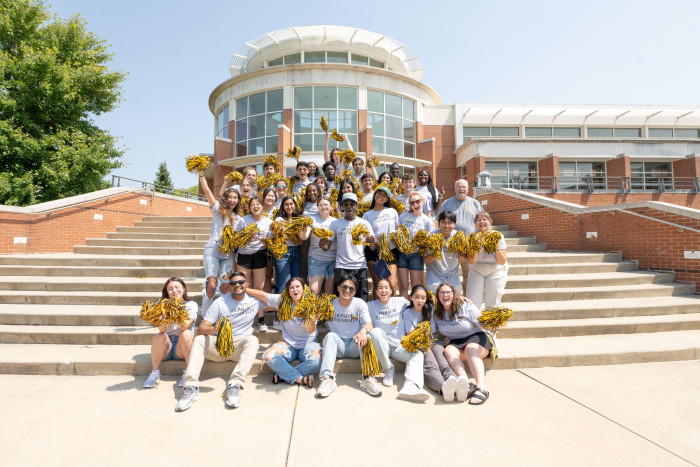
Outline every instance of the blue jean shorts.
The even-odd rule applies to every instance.
[[[218,282],[224,274],[232,271],[234,262],[233,256],[223,259],[217,258],[216,256],[204,254],[205,277],[216,277]]]
[[[177,336],[168,336],[170,340],[171,344],[171,346],[170,350],[166,356],[164,360],[182,360],[176,357],[176,350],[178,343],[179,339],[179,335]]]
[[[419,253],[415,253],[407,255],[399,251],[398,262],[398,268],[413,270],[417,270],[422,271],[424,267],[423,257]]]
[[[323,261],[315,258],[311,256],[308,256],[308,277],[309,279],[314,276],[322,276],[326,278],[333,277],[334,273],[335,265],[335,261]]]

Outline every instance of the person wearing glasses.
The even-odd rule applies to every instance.
[[[481,405],[488,399],[489,393],[485,388],[485,371],[483,361],[491,352],[492,346],[488,337],[478,321],[480,310],[474,304],[463,302],[456,288],[448,282],[438,285],[437,292],[438,297],[433,320],[436,328],[440,334],[449,339],[449,343],[445,346],[444,354],[447,361],[458,376],[456,386],[455,398],[459,401],[469,400],[470,405]],[[468,363],[469,369],[475,380],[475,385],[469,383],[463,361]]]
[[[275,193],[277,197],[275,204],[275,209],[279,209],[281,204],[281,200],[287,195],[287,190],[288,186],[286,180],[278,180],[275,185]]]
[[[434,292],[439,284],[446,282],[451,284],[457,288],[461,288],[459,270],[460,264],[467,261],[467,256],[449,252],[447,245],[447,241],[458,233],[455,229],[456,215],[449,211],[443,211],[438,218],[438,229],[434,230],[431,234],[441,234],[445,240],[442,250],[442,256],[440,260],[436,260],[432,254],[427,254],[424,258],[426,273],[425,280],[427,289]]]
[[[338,388],[333,371],[337,357],[346,358],[361,358],[361,347],[366,344],[373,327],[369,312],[367,303],[355,297],[359,285],[356,277],[344,273],[339,280],[338,289],[338,297],[332,303],[334,314],[333,320],[326,322],[330,330],[323,340],[323,352],[320,370],[321,382],[316,392],[316,398],[325,398]],[[362,390],[375,397],[381,396],[382,392],[374,377],[367,377],[359,384]]]
[[[399,252],[398,265],[398,272],[400,295],[408,300],[409,280],[410,275],[411,287],[419,284],[423,285],[424,260],[415,247],[411,247],[410,253]],[[408,198],[408,209],[399,218],[399,224],[404,225],[407,229],[409,233],[409,242],[411,242],[416,233],[422,230],[429,232],[432,230],[432,221],[428,216],[423,213],[423,199],[421,193],[413,192]]]

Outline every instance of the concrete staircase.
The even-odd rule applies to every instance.
[[[150,371],[150,343],[155,330],[138,318],[141,301],[157,299],[166,277],[179,276],[186,280],[190,297],[200,303],[203,272],[201,252],[209,233],[210,219],[195,217],[146,218],[132,227],[122,227],[104,239],[88,240],[86,246],[75,246],[74,253],[10,256],[0,256],[0,373],[45,374],[122,374],[145,375]],[[605,364],[696,359],[700,357],[700,300],[691,285],[675,283],[671,274],[638,271],[634,262],[621,262],[619,254],[550,252],[533,237],[519,237],[505,226],[497,226],[507,238],[510,271],[504,304],[516,310],[511,322],[499,332],[499,360],[486,366],[494,369]],[[204,375],[229,374],[233,363],[209,363],[204,368]],[[160,368],[164,375],[180,375],[185,363],[169,361]],[[338,361],[338,372],[359,373],[358,360]],[[281,338],[277,331],[258,334],[263,348]],[[256,363],[253,373],[270,371]]]

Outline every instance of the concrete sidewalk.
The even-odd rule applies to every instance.
[[[182,390],[176,387],[176,378],[168,378],[153,390],[140,389],[145,377],[111,376],[40,376],[0,375],[0,437],[3,441],[3,465],[196,465],[205,463],[266,466],[347,465],[618,465],[700,465],[700,361],[626,365],[489,371],[486,376],[491,397],[482,408],[460,403],[445,404],[439,396],[422,405],[396,400],[397,388],[384,388],[384,396],[374,399],[359,390],[357,375],[339,375],[339,388],[327,400],[314,400],[314,390],[284,385],[272,386],[267,375],[252,377],[242,395],[242,406],[234,411],[226,408],[221,396],[226,384],[222,377],[202,381],[200,400],[184,413],[173,412]]]

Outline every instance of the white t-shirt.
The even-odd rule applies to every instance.
[[[315,342],[317,337],[317,330],[310,334],[307,331],[305,325],[306,320],[302,318],[293,318],[290,320],[284,321],[280,321],[283,339],[286,343],[297,349],[303,349],[308,343]],[[273,308],[278,309],[280,305],[282,296],[279,294],[268,294],[268,304]],[[292,304],[292,313],[296,305]]]
[[[433,207],[432,209],[433,196],[427,186],[417,186],[414,191],[420,193],[423,197],[424,204],[423,205],[424,209],[424,213],[434,218]]]
[[[367,202],[371,203],[374,195],[374,193],[373,191],[369,193],[364,193],[364,195],[362,201],[363,202]]]
[[[477,263],[486,264],[497,264],[496,256],[495,253],[488,253],[481,251],[478,254],[478,258]],[[505,239],[501,233],[499,232],[500,237],[498,245],[496,250],[506,250],[507,248]]]
[[[459,314],[451,321],[446,310],[440,320],[436,318],[436,314],[434,314],[433,321],[440,334],[452,340],[468,337],[482,330],[477,321],[480,314],[480,310],[475,305],[467,303],[462,303]]]
[[[300,180],[295,183],[293,190],[297,195],[301,195],[302,189],[312,183],[311,181],[307,179],[306,181],[302,181]]]
[[[392,208],[384,208],[380,211],[372,210],[368,211],[363,215],[363,219],[369,222],[377,238],[384,232],[388,237],[390,233],[395,232],[399,223],[399,216],[396,210]],[[391,250],[397,246],[389,239],[389,246]]]
[[[432,231],[432,220],[424,214],[422,214],[418,217],[407,211],[399,216],[399,224],[406,226],[409,233],[409,241],[412,241],[416,233],[422,230],[428,232]],[[417,252],[417,248],[412,248],[413,253]]]
[[[237,337],[251,335],[253,331],[252,327],[255,318],[260,310],[267,308],[267,304],[246,294],[241,301],[234,300],[229,292],[214,301],[202,319],[214,324],[224,316],[230,321],[232,328],[232,336]]]
[[[367,303],[358,298],[353,297],[351,303],[347,307],[340,305],[340,299],[336,298],[332,303],[334,310],[334,319],[327,322],[329,329],[341,338],[348,339],[353,337],[361,330],[359,329],[372,321],[369,314]]]
[[[198,305],[193,301],[187,301],[185,305],[188,313],[188,317],[193,321],[191,325],[187,328],[190,332],[194,332],[195,323],[197,319],[198,311]],[[165,333],[170,337],[174,337],[180,335],[182,331],[176,323],[167,327]]]
[[[263,215],[260,221],[255,221],[250,213],[242,218],[240,222],[237,223],[236,231],[241,231],[250,224],[255,223],[258,229],[258,233],[253,237],[249,243],[238,249],[238,254],[253,254],[266,248],[266,244],[264,242],[270,235],[270,227],[272,223],[271,219]]]
[[[404,204],[406,213],[409,209],[409,204],[407,196],[404,194],[400,194],[397,198],[400,202]],[[423,196],[424,198],[423,209],[423,213],[427,215],[429,215],[431,211],[429,206],[426,204],[425,200],[425,196]]]
[[[457,254],[448,252],[447,243],[447,239],[442,249],[442,259],[438,261],[435,259],[429,263],[425,263],[426,275],[425,280],[430,290],[434,290],[440,283],[446,282],[454,286],[458,289],[461,289],[459,267],[459,258]],[[435,229],[431,234],[438,234],[442,235],[439,229]],[[458,232],[454,228],[450,235],[450,239]]]
[[[304,207],[304,210],[302,215],[306,217],[311,217],[314,215],[318,214],[318,207],[317,203],[307,202]]]
[[[332,240],[336,243],[337,249],[336,268],[343,269],[358,269],[367,267],[364,252],[364,244],[357,245],[353,245],[352,240],[352,230],[355,225],[360,224],[364,224],[368,231],[370,236],[375,236],[370,224],[365,220],[356,217],[353,221],[348,221],[343,218],[334,220],[330,225],[330,229],[334,234]]]
[[[404,326],[401,320],[401,312],[406,305],[410,302],[402,297],[391,297],[385,305],[379,300],[375,300],[368,303],[368,307],[373,326],[381,329],[386,333],[388,342],[393,346],[398,346],[402,337],[404,336]]]
[[[217,201],[211,209],[212,215],[212,222],[210,232],[210,236],[204,250],[205,255],[213,256],[220,259],[225,259],[231,256],[221,253],[218,249],[222,243],[220,241],[222,236],[224,225],[230,225],[228,218],[222,219],[218,212],[220,205],[221,204]],[[234,213],[234,225],[232,226],[236,231],[237,224],[240,222],[241,218]]]
[[[325,251],[319,247],[320,238],[312,234],[310,238],[309,256],[321,261],[336,261],[337,243],[333,241],[328,251]],[[337,219],[329,216],[325,221],[318,214],[313,216],[312,215],[313,222],[312,227],[320,227],[329,229],[332,222]]]

